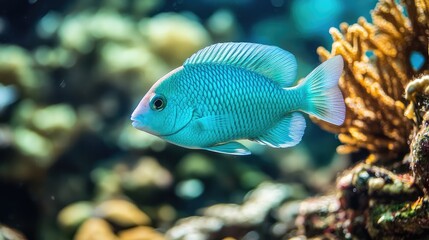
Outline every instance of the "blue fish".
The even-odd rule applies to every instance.
[[[218,43],[205,48],[197,52],[185,61],[183,65],[173,70],[157,81],[139,103],[131,116],[132,124],[135,128],[160,137],[171,143],[191,149],[204,149],[216,152],[238,155],[248,155],[251,151],[235,140],[246,139],[276,148],[284,148],[294,146],[301,141],[306,125],[303,113],[307,113],[332,124],[341,125],[345,118],[345,106],[342,94],[337,84],[343,69],[343,60],[341,56],[336,56],[322,63],[300,82],[296,81],[297,64],[294,55],[277,47],[251,43]]]

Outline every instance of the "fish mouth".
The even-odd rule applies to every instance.
[[[131,125],[135,128],[142,131],[146,132],[159,137],[166,137],[171,136],[181,131],[186,127],[188,126],[190,122],[194,119],[194,112],[193,110],[189,117],[189,120],[181,127],[175,131],[168,133],[164,134],[160,134],[156,132],[151,131],[143,126],[145,125],[141,123],[141,119],[140,119],[136,116],[131,116]],[[173,128],[176,126],[176,122],[175,125],[174,124]]]
[[[131,125],[135,128],[144,132],[146,132],[153,135],[158,136],[162,136],[158,134],[149,130],[150,129],[145,128],[144,124],[140,123],[142,122],[140,121],[136,118],[133,118],[132,116],[131,121],[132,121]]]
[[[132,116],[130,119],[132,122],[132,126],[137,129],[141,130],[141,126],[140,122],[137,117]]]
[[[131,123],[134,128],[137,128],[138,124],[139,123],[135,120],[131,119],[132,123]]]
[[[132,126],[137,129],[151,134],[154,135],[161,137],[166,137],[171,136],[179,132],[187,126],[188,126],[191,121],[192,121],[193,117],[190,118],[189,121],[180,128],[177,130],[167,134],[162,134],[156,133],[144,128],[144,126],[142,126],[140,121],[139,121],[137,117],[131,117],[130,119],[132,122]]]

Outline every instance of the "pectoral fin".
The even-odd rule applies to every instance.
[[[223,128],[227,128],[232,120],[232,116],[230,115],[212,115],[210,116],[201,117],[195,121],[197,125],[201,131],[207,131],[218,130]]]
[[[204,149],[215,152],[227,154],[236,155],[250,155],[251,153],[249,149],[248,149],[243,145],[237,142],[233,141],[234,142],[230,142],[223,144],[216,145],[211,147],[205,148]]]

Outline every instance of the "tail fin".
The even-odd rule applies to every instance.
[[[306,98],[306,105],[302,110],[305,112],[331,124],[340,125],[344,122],[345,116],[345,105],[343,97],[338,85],[338,80],[343,70],[343,58],[340,56],[335,56],[321,64],[308,75],[300,85],[304,89]]]

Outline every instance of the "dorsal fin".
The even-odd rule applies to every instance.
[[[278,47],[251,43],[219,43],[207,47],[197,52],[187,59],[183,65],[185,68],[187,65],[206,64],[220,64],[231,65],[244,68],[258,73],[278,83],[283,87],[289,87],[294,85],[297,70],[297,66],[295,58],[292,54]]]

